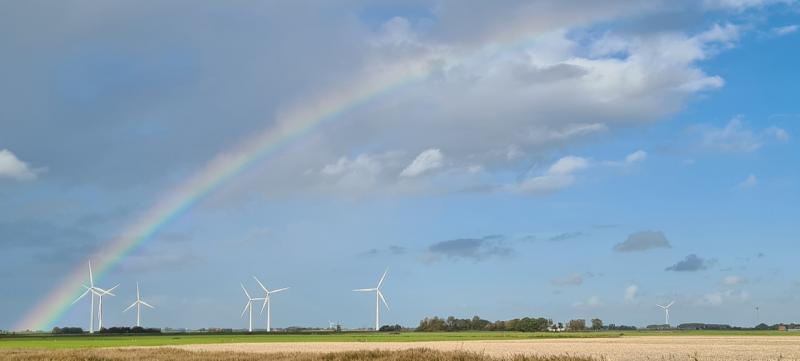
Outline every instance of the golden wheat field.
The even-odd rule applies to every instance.
[[[172,346],[51,350],[21,349],[0,350],[0,360],[21,361],[122,361],[145,360],[168,361],[252,361],[261,360],[284,361],[460,361],[587,361],[591,360],[620,361],[642,361],[646,360],[691,361],[722,360],[730,361],[791,360],[800,360],[800,338],[781,336],[634,336],[615,338],[518,340],[504,341],[489,340],[481,341],[382,342],[288,342],[203,344]]]
[[[591,361],[590,359],[571,356],[562,356],[544,357],[519,355],[508,357],[494,357],[484,354],[460,351],[446,352],[420,348],[397,351],[376,350],[370,351],[355,351],[332,353],[268,353],[210,352],[180,350],[172,348],[146,348],[132,349],[79,349],[57,350],[25,350],[21,349],[0,351],[0,359],[11,361],[135,361],[142,360],[165,361],[259,361],[263,360],[276,361]]]
[[[462,342],[448,341],[424,342],[381,342],[359,343],[349,342],[293,343],[216,344],[176,346],[180,349],[198,351],[232,351],[248,353],[282,353],[301,352],[320,353],[362,350],[375,350],[398,351],[416,348],[425,348],[440,351],[461,351],[472,352],[493,357],[506,357],[518,355],[537,356],[557,356],[568,355],[616,361],[665,360],[722,360],[733,361],[766,360],[800,360],[800,338],[777,336],[636,336],[616,338],[523,340],[503,341],[466,341]]]

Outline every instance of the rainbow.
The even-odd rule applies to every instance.
[[[422,59],[391,67],[378,69],[352,81],[348,87],[324,94],[278,117],[274,126],[246,140],[231,150],[212,159],[198,172],[170,192],[121,233],[119,237],[113,239],[89,258],[93,261],[94,274],[97,279],[146,242],[169,223],[182,215],[226,182],[295,140],[309,133],[323,124],[374,99],[410,84],[427,79],[435,68],[431,64],[431,59]],[[83,290],[80,285],[86,282],[88,270],[86,264],[82,264],[64,278],[56,288],[47,295],[18,322],[14,330],[49,330],[63,315]],[[487,62],[502,50],[516,49],[532,38],[519,38],[515,41],[494,43],[467,56],[452,56],[443,60],[449,65]]]

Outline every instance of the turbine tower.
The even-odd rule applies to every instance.
[[[388,311],[389,307],[380,289],[381,285],[385,278],[388,271],[388,267],[380,279],[376,287],[374,288],[356,289],[352,291],[359,292],[369,292],[376,291],[376,312],[375,327],[375,331],[378,331],[380,327],[380,323],[379,319],[380,319],[379,313],[380,307],[380,301],[384,301],[383,302]]]
[[[665,310],[665,324],[669,326],[670,325],[669,320],[669,310],[671,306],[676,302],[674,301],[673,301],[666,305],[667,306],[659,305],[657,303],[657,306]]]
[[[266,306],[267,312],[267,316],[266,331],[271,333],[271,303],[270,296],[271,294],[281,292],[290,289],[287,287],[274,290],[271,291],[264,286],[262,282],[254,276],[253,277],[262,289],[265,294],[263,298],[264,302],[260,312],[263,313]]]
[[[98,329],[102,328],[102,296],[107,295],[115,296],[111,291],[120,285],[118,284],[107,291],[95,286],[93,280],[93,276],[91,264],[91,259],[88,263],[89,267],[89,274],[90,286],[82,285],[86,290],[71,304],[74,304],[91,292],[90,326],[89,329],[89,333],[94,333],[94,297],[98,296],[100,300],[99,307],[99,319],[100,323]]]
[[[248,332],[252,332],[252,323],[253,315],[252,310],[253,312],[252,305],[253,301],[262,300],[264,299],[262,298],[252,298],[248,292],[247,291],[243,284],[240,284],[247,298],[248,299],[245,307],[240,317],[243,317],[245,313],[249,311],[249,321]]]
[[[126,312],[135,306],[136,306],[136,326],[140,328],[140,316],[141,306],[143,305],[152,309],[155,308],[144,301],[140,297],[140,293],[139,284],[137,281],[136,286],[136,301],[122,312]]]

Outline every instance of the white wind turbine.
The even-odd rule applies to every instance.
[[[253,300],[254,301],[263,300],[263,298],[252,298],[248,292],[247,291],[243,284],[240,284],[247,298],[248,299],[245,307],[240,317],[243,317],[245,313],[249,310],[249,321],[248,332],[252,332],[253,307],[252,309]]]
[[[253,276],[253,277],[262,289],[266,295],[263,298],[264,302],[260,312],[263,313],[266,306],[267,312],[267,316],[266,331],[271,333],[271,303],[270,296],[271,294],[281,292],[289,289],[288,287],[284,288],[276,289],[271,291],[264,286],[257,277]]]
[[[97,296],[99,297],[99,325],[98,329],[102,329],[102,296],[107,295],[115,296],[116,295],[110,292],[112,291],[120,285],[118,284],[108,290],[104,290],[94,285],[91,265],[91,261],[89,261],[89,272],[90,286],[81,285],[87,290],[77,298],[73,303],[73,304],[77,302],[91,292],[90,326],[89,332],[94,334],[94,297]]]
[[[140,294],[139,284],[137,281],[136,286],[136,301],[122,312],[126,312],[135,306],[136,306],[137,317],[136,318],[136,326],[140,328],[140,316],[141,306],[143,305],[152,309],[154,309],[154,307],[142,300],[141,301]]]
[[[661,305],[657,304],[658,307],[662,308],[665,312],[665,324],[669,326],[670,325],[669,320],[669,310],[671,306],[676,302],[674,301],[673,301],[668,304],[664,306],[665,305]]]
[[[380,327],[379,314],[380,306],[380,301],[384,301],[383,302],[388,311],[389,310],[389,306],[380,290],[381,285],[385,278],[388,271],[388,267],[380,279],[376,287],[374,288],[356,289],[352,291],[359,292],[369,292],[376,291],[376,311],[375,330],[378,331]]]

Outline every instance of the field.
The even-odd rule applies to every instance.
[[[193,352],[171,349],[112,350],[105,349],[73,349],[69,350],[53,350],[47,351],[23,350],[1,354],[5,360],[14,361],[84,361],[89,360],[130,361],[147,360],[170,361],[257,361],[261,360],[280,361],[429,361],[585,361],[592,361],[586,358],[565,356],[555,357],[518,356],[511,358],[498,358],[477,353],[459,352],[444,352],[427,349],[415,349],[397,352],[387,351],[363,351],[321,354],[306,353],[272,354],[266,356],[262,354],[221,352]]]
[[[82,348],[179,345],[196,344],[257,343],[327,342],[412,342],[435,341],[490,341],[566,338],[612,338],[634,336],[781,336],[800,335],[774,331],[683,331],[671,332],[637,331],[615,332],[600,332],[531,333],[513,332],[414,332],[392,333],[358,332],[326,333],[302,333],[284,334],[280,333],[264,334],[171,334],[149,335],[54,335],[47,334],[37,335],[0,335],[0,349],[7,348]]]
[[[416,360],[447,361],[451,360],[472,361],[509,359],[520,360],[579,361],[587,359],[625,361],[664,360],[690,360],[694,361],[717,360],[735,361],[756,360],[800,360],[800,335],[786,332],[714,332],[702,331],[680,332],[637,332],[526,333],[513,332],[399,333],[361,333],[357,332],[304,334],[189,334],[133,336],[105,335],[0,337],[0,360],[125,360],[146,359],[171,361],[238,360],[320,361],[375,360],[395,361]]]
[[[623,333],[614,332],[537,333],[507,332],[414,332],[392,333],[358,332],[343,332],[341,333],[306,333],[284,334],[279,333],[265,334],[175,334],[149,335],[38,335],[0,336],[0,348],[78,348],[152,346],[200,344],[249,343],[264,343],[327,342],[408,342],[441,341],[500,340],[516,340],[550,338],[618,337]]]

